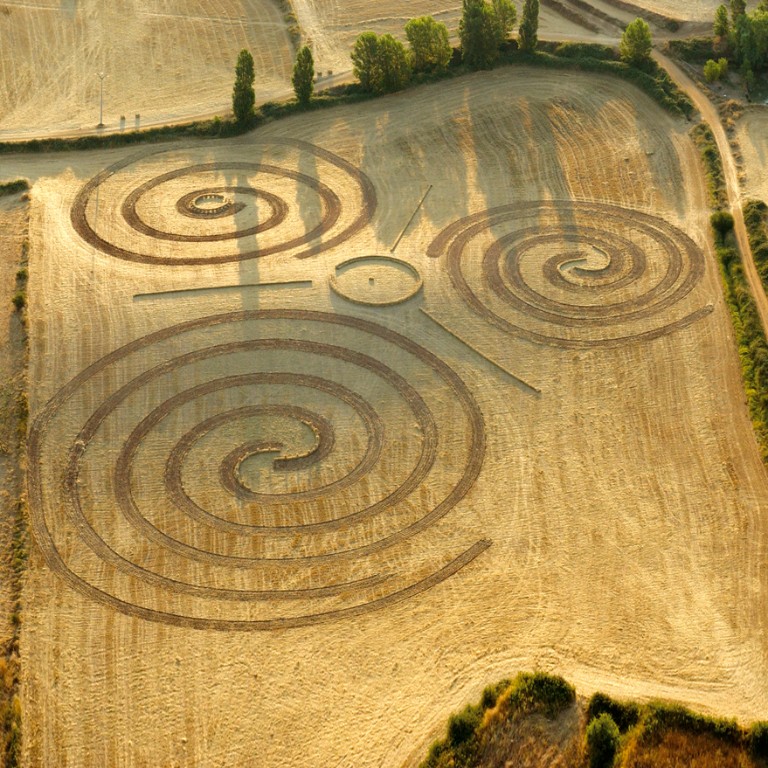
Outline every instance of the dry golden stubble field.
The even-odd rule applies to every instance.
[[[748,107],[737,122],[737,139],[742,153],[746,178],[743,188],[745,197],[764,201],[768,200],[768,177],[765,170],[768,165],[768,105]]]
[[[520,69],[480,74],[356,106],[283,121],[236,140],[8,161],[33,175],[31,294],[31,490],[36,540],[26,584],[23,640],[25,749],[28,765],[392,766],[416,763],[451,711],[478,696],[483,684],[525,667],[564,673],[586,692],[598,688],[623,696],[666,695],[714,712],[750,719],[765,716],[766,479],[743,403],[738,361],[709,243],[703,178],[684,123],[666,116],[647,98],[614,79]],[[386,256],[416,211],[393,255],[417,271],[424,285]]]

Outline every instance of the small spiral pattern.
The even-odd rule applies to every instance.
[[[503,331],[535,342],[564,347],[612,346],[656,338],[689,325],[711,311],[711,306],[690,308],[690,297],[706,270],[703,254],[685,233],[656,216],[607,204],[594,202],[556,201],[515,204],[491,209],[464,218],[442,231],[429,247],[429,256],[445,258],[452,285],[466,305],[485,321]]]
[[[124,159],[102,171],[84,185],[72,204],[70,218],[74,230],[94,248],[115,258],[140,263],[170,266],[201,265],[243,261],[278,254],[289,254],[299,259],[312,256],[338,246],[363,229],[370,221],[377,204],[374,186],[363,172],[339,156],[302,140],[276,139],[247,151],[259,159],[242,160],[242,154],[220,149],[212,153],[222,155],[211,162],[190,162],[201,149],[146,152]],[[217,195],[225,196],[227,203],[204,211],[195,201]]]

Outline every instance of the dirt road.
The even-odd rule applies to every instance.
[[[677,84],[692,100],[706,122],[710,125],[721,155],[724,175],[730,208],[734,218],[734,231],[743,257],[744,269],[757,305],[764,331],[768,337],[768,301],[753,259],[742,209],[742,197],[737,170],[728,139],[715,106],[691,78],[683,72],[681,68],[668,57],[655,50],[653,54],[657,62],[666,69]]]

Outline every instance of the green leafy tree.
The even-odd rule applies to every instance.
[[[706,62],[703,69],[705,79],[710,83],[723,78],[727,74],[728,68],[728,63],[725,58],[721,58],[717,61],[711,59]]]
[[[501,35],[498,19],[492,7],[483,0],[463,0],[462,16],[459,27],[459,34],[463,61],[473,69],[491,69],[499,57],[498,45]]]
[[[732,18],[734,25],[739,17],[745,15],[746,11],[746,0],[730,0],[730,5]]]
[[[379,75],[374,84],[374,90],[378,93],[388,93],[400,90],[406,86],[410,78],[411,70],[408,53],[403,43],[396,39],[390,34],[385,34],[379,37]]]
[[[756,68],[763,70],[768,69],[768,10],[762,10],[758,8],[750,17],[750,22],[752,30],[754,49],[754,58]]]
[[[449,64],[452,54],[447,27],[430,16],[423,16],[409,20],[405,27],[405,33],[411,49],[412,64],[415,71],[444,70]]]
[[[255,78],[254,59],[248,50],[244,49],[239,53],[236,65],[232,99],[233,103],[233,110],[236,121],[241,123],[246,121],[252,117],[255,100],[254,82]]]
[[[358,37],[352,52],[353,72],[364,89],[378,94],[391,92],[402,89],[407,84],[411,72],[408,54],[403,44],[389,34],[378,36],[372,32],[365,32]]]
[[[636,18],[634,21],[627,25],[621,39],[619,47],[621,58],[626,62],[636,66],[646,64],[650,59],[652,44],[650,28],[647,23],[641,18]]]
[[[730,27],[727,7],[721,4],[715,11],[713,30],[715,36],[720,37],[728,37]]]
[[[353,74],[358,80],[362,88],[367,91],[373,91],[375,82],[378,76],[379,56],[379,39],[376,33],[368,31],[359,35],[355,42],[351,56],[353,64]]]
[[[620,739],[619,728],[608,713],[603,713],[589,723],[586,732],[586,745],[590,768],[609,768],[613,766]]]
[[[519,46],[522,51],[531,52],[535,50],[537,45],[538,39],[537,35],[538,31],[539,0],[525,0],[522,13],[522,18],[519,29]]]
[[[492,4],[493,10],[496,16],[501,41],[507,40],[514,28],[517,18],[517,11],[515,6],[511,0],[492,0]]]
[[[297,53],[292,76],[292,82],[296,98],[301,104],[305,105],[309,104],[313,93],[314,85],[314,63],[312,53],[308,46],[303,46]]]

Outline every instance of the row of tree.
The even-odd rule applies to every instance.
[[[768,0],[762,0],[751,14],[746,12],[746,0],[730,0],[730,9],[724,5],[720,5],[716,10],[714,18],[714,32],[716,40],[715,44],[720,52],[725,54],[741,68],[748,90],[752,87],[756,72],[768,71]]]

